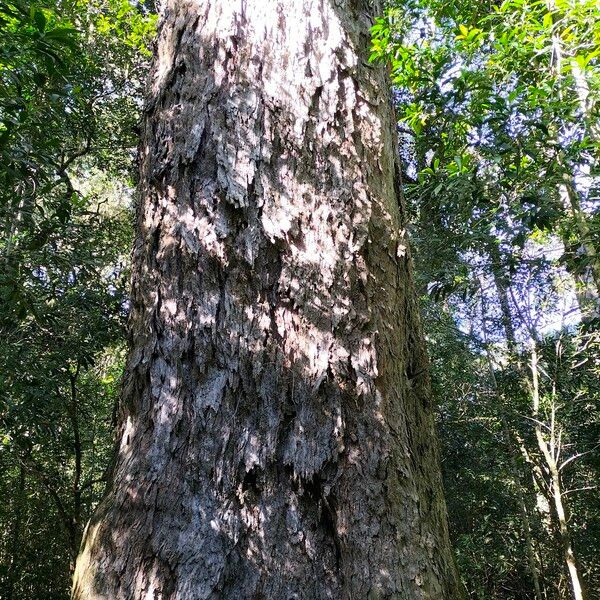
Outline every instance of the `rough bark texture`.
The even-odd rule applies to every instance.
[[[83,600],[262,598],[269,599],[451,599],[461,596],[449,548],[433,428],[427,373],[399,200],[393,115],[384,74],[367,63],[369,4],[363,0],[170,0],[165,7],[142,142],[142,185],[134,259],[131,349],[121,419],[118,452],[110,491],[88,527],[75,577],[74,598]]]

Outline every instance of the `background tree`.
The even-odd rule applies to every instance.
[[[430,292],[426,322],[442,397],[443,454],[448,497],[454,499],[454,490],[470,490],[459,508],[450,500],[451,525],[466,583],[473,597],[582,597],[581,580],[589,579],[588,590],[598,589],[596,566],[589,549],[598,548],[597,532],[589,523],[597,519],[595,453],[598,442],[597,385],[569,388],[568,381],[593,379],[598,365],[596,254],[597,242],[599,45],[597,4],[587,1],[552,3],[519,1],[497,4],[425,1],[394,4],[374,28],[373,57],[390,61],[397,94],[401,135],[412,144],[403,157],[403,176],[410,209],[422,290]],[[564,505],[572,502],[585,510],[563,518]],[[448,446],[453,425],[463,435]],[[582,555],[579,566],[573,557],[574,547]],[[570,365],[569,377],[561,365]]]

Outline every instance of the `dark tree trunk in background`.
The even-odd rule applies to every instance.
[[[398,198],[394,119],[383,72],[367,63],[370,20],[365,0],[170,0],[165,8],[142,140],[142,185],[134,259],[132,341],[112,487],[87,529],[75,576],[74,599],[179,599],[452,599],[461,595],[450,553],[434,436],[427,370]]]
[[[26,474],[24,466],[20,466],[19,473],[18,486],[12,499],[14,506],[12,522],[7,554],[8,558],[6,569],[6,577],[5,600],[12,600],[15,598],[14,594],[19,575],[22,552],[20,549],[22,545],[22,527],[23,523],[26,504],[25,495]]]

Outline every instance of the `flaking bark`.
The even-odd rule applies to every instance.
[[[449,547],[433,429],[427,369],[411,277],[397,178],[395,125],[384,73],[368,63],[369,2],[354,0],[172,0],[166,3],[146,112],[141,152],[142,180],[134,263],[130,351],[112,486],[87,530],[76,572],[73,597],[78,600],[263,598],[268,599],[453,599],[460,595]]]

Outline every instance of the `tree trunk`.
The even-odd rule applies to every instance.
[[[518,502],[523,534],[525,539],[528,568],[533,581],[535,600],[543,600],[542,588],[540,576],[539,562],[535,548],[530,518],[526,500],[527,493],[522,484],[521,470],[517,461],[518,453],[510,426],[505,413],[506,403],[497,380],[488,337],[486,307],[482,281],[480,281],[481,307],[481,320],[485,351],[485,355],[495,399],[493,407],[499,418],[509,460],[510,472]],[[508,298],[506,291],[510,284],[501,273],[501,263],[498,249],[494,246],[490,253],[492,257],[492,273],[501,311],[501,319],[511,359],[518,358],[517,345]],[[517,361],[517,368],[520,372],[520,366]]]
[[[546,469],[550,476],[550,491],[549,495],[558,521],[558,527],[563,556],[571,586],[573,600],[583,600],[584,598],[579,570],[574,552],[570,529],[569,529],[566,509],[563,499],[563,494],[559,468],[557,461],[559,449],[555,440],[554,417],[550,429],[550,442],[546,441],[542,428],[543,424],[540,420],[540,394],[537,347],[533,345],[531,353],[531,361],[530,365],[532,376],[531,388],[532,394],[532,413],[535,424],[535,433],[539,451],[545,462]]]
[[[84,600],[261,598],[270,599],[450,599],[462,596],[449,547],[433,427],[428,378],[399,200],[393,113],[384,74],[368,63],[369,19],[366,0],[168,1],[164,10],[141,147],[142,180],[134,263],[130,356],[120,420],[119,444],[111,489],[88,527],[75,575],[74,598]]]
[[[508,294],[508,291],[511,285],[510,276],[504,272],[500,250],[496,244],[492,241],[487,248],[490,258],[492,275],[500,309],[501,324],[505,334],[508,352],[518,360],[518,349],[513,321]]]
[[[20,549],[22,545],[22,534],[24,511],[26,508],[25,488],[26,478],[25,468],[21,464],[19,471],[18,487],[12,501],[14,508],[14,515],[12,519],[11,527],[10,540],[7,554],[6,579],[5,600],[13,600],[15,596],[15,588],[18,581],[20,564],[22,559],[22,552]]]

